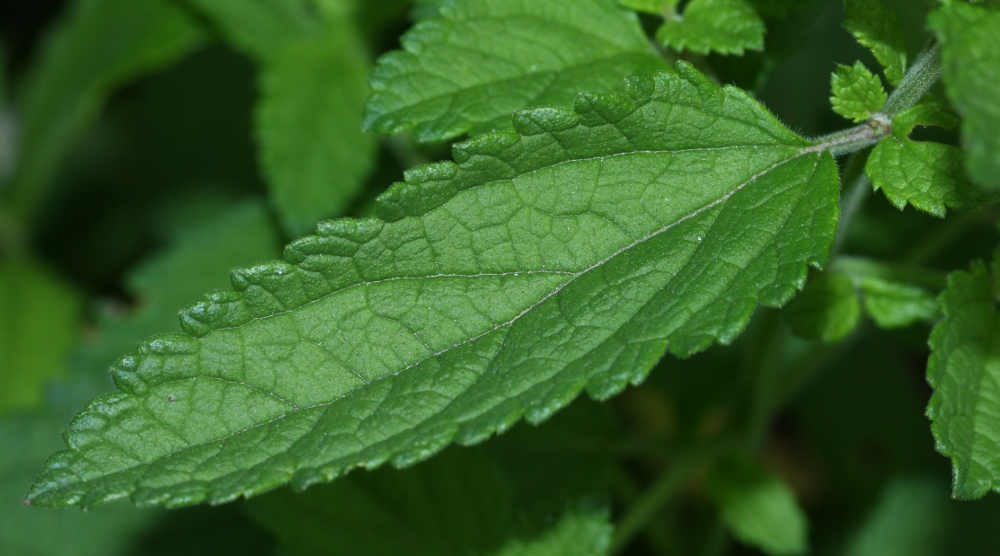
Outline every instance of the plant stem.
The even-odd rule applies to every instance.
[[[847,234],[850,224],[872,191],[872,187],[863,170],[865,158],[858,151],[850,156],[843,172],[844,181],[851,183],[843,192],[840,202],[840,217],[837,234],[830,255],[831,260],[839,253]]]
[[[916,61],[907,72],[897,88],[892,93],[879,113],[891,120],[897,113],[915,105],[940,77],[941,71],[940,61],[941,51],[941,45],[935,41],[930,44],[919,56]]]
[[[681,489],[689,477],[713,460],[721,453],[730,448],[731,444],[727,438],[690,450],[671,464],[641,496],[631,506],[619,522],[608,554],[618,554],[627,547],[632,540]]]

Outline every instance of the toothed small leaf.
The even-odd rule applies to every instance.
[[[997,313],[997,297],[993,287],[995,278],[982,262],[975,262],[969,271],[957,271],[948,276],[948,286],[939,299],[945,317],[934,329],[930,338],[931,355],[928,365],[927,378],[934,391],[927,410],[938,451],[951,458],[953,465],[953,496],[962,499],[976,499],[1000,487],[1000,429],[996,417],[1000,412],[1000,320]]]
[[[869,49],[883,67],[886,78],[893,85],[899,84],[906,70],[907,58],[903,31],[898,21],[896,14],[883,6],[880,0],[845,0],[844,7],[847,16],[843,26],[862,45]]]
[[[855,122],[860,122],[868,120],[880,110],[887,99],[887,95],[879,78],[868,70],[859,60],[852,66],[839,65],[833,74],[831,80],[832,97],[831,102],[834,112]]]
[[[765,29],[764,24],[748,0],[693,0],[685,6],[682,16],[665,22],[657,32],[657,39],[662,43],[679,51],[689,51],[702,54],[714,53],[742,55],[745,50],[763,50]]]
[[[511,113],[531,105],[571,106],[579,90],[619,91],[623,77],[636,72],[665,69],[665,63],[652,51],[635,14],[617,6],[613,0],[567,0],[538,2],[518,0],[453,0],[442,6],[442,18],[423,20],[402,37],[403,50],[391,52],[379,60],[368,81],[375,92],[366,106],[365,127],[388,135],[411,129],[420,141],[440,141],[466,134],[509,128]]]
[[[892,134],[881,141],[875,148],[866,162],[865,172],[876,190],[882,190],[893,205],[902,210],[908,204],[918,209],[939,217],[944,217],[947,209],[970,210],[1000,200],[1000,191],[985,189],[970,182],[965,171],[965,155],[961,149],[940,143],[912,141],[909,136],[916,125],[945,125],[952,123],[938,105],[933,104],[919,104],[896,115],[892,123]]]
[[[824,263],[837,227],[838,178],[833,158],[786,128],[744,91],[719,87],[683,62],[675,71],[629,78],[630,99],[613,94],[580,94],[574,112],[544,108],[518,115],[526,132],[485,134],[455,147],[457,164],[439,164],[409,174],[411,181],[394,185],[377,203],[383,221],[340,221],[292,244],[293,260],[252,265],[233,271],[234,291],[214,292],[181,314],[186,335],[152,337],[114,367],[121,392],[91,401],[66,429],[67,449],[50,458],[28,496],[34,504],[91,506],[126,496],[143,505],[221,503],[279,486],[330,480],[356,467],[408,466],[433,455],[451,443],[475,444],[523,419],[542,422],[584,390],[603,399],[642,379],[667,350],[683,357],[740,334],[757,305],[782,306],[804,282],[808,266]]]

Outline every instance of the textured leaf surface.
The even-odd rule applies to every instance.
[[[831,101],[834,112],[856,122],[861,122],[869,119],[881,109],[887,99],[887,95],[879,78],[870,72],[859,60],[852,66],[839,65],[832,76],[831,83],[832,94]]]
[[[271,56],[262,70],[262,98],[256,113],[258,139],[261,146],[261,159],[273,199],[288,229],[297,234],[305,232],[319,220],[342,214],[351,200],[358,194],[373,165],[377,145],[374,136],[361,132],[362,107],[368,94],[366,80],[369,63],[365,54],[356,48],[346,27],[322,40],[305,40],[290,44]]]
[[[725,462],[715,469],[709,479],[708,486],[709,493],[719,507],[722,517],[736,538],[771,555],[806,554],[808,521],[805,514],[796,501],[794,492],[781,480],[755,463],[740,460]]]
[[[251,515],[283,541],[289,554],[326,556],[363,554],[367,556],[461,556],[472,554],[487,556],[539,556],[550,555],[599,556],[607,553],[612,531],[605,489],[610,463],[607,456],[593,449],[608,440],[606,420],[594,417],[593,401],[583,412],[579,403],[541,427],[519,428],[489,443],[468,449],[451,449],[432,460],[407,470],[382,469],[373,473],[354,474],[338,482],[297,493],[284,489],[253,500],[247,507]]]
[[[285,260],[235,270],[231,278],[236,291],[214,292],[181,314],[186,335],[154,336],[116,364],[112,372],[122,392],[92,401],[74,420],[66,434],[69,449],[52,457],[28,496],[37,504],[90,506],[127,495],[140,504],[218,503],[259,493],[290,481],[299,488],[332,478],[354,467],[375,467],[389,460],[401,467],[429,457],[453,441],[471,445],[525,417],[532,422],[543,421],[586,388],[594,397],[607,397],[642,379],[667,348],[682,356],[737,337],[758,303],[776,307],[787,301],[806,278],[807,264],[822,265],[836,230],[838,178],[832,157],[788,130],[743,91],[718,87],[684,63],[677,71],[629,78],[629,98],[611,94],[581,94],[574,111],[543,107],[516,114],[517,133],[493,133],[456,146],[455,160],[415,169],[379,199],[379,220],[332,220],[286,248]]]
[[[907,59],[903,30],[898,21],[896,14],[885,7],[880,0],[845,0],[844,5],[846,16],[844,27],[862,45],[870,49],[874,56],[883,67],[885,75],[889,82],[894,85],[898,84],[905,74]]]
[[[892,125],[892,133],[877,145],[867,160],[865,171],[876,190],[882,190],[892,204],[901,209],[908,204],[939,217],[944,217],[948,208],[968,210],[1000,200],[1000,193],[978,187],[969,181],[964,170],[964,154],[959,148],[939,143],[911,141],[909,136],[916,124],[946,125],[955,123],[941,120],[945,116],[936,105],[921,104],[895,115]]]
[[[942,58],[946,91],[962,117],[962,134],[965,148],[969,156],[967,167],[972,178],[985,185],[1000,186],[1000,123],[1000,103],[996,102],[996,85],[1000,80],[1000,21],[1000,10],[983,6],[975,6],[962,2],[950,2],[930,15],[929,24],[937,33],[943,45]]]
[[[805,288],[784,310],[783,314],[791,329],[798,335],[805,338],[834,342],[843,339],[855,329],[859,321],[861,308],[852,280],[843,274],[831,273],[823,273],[811,278]]]
[[[47,381],[64,374],[67,356],[78,335],[82,304],[78,293],[45,268],[26,260],[13,259],[0,262],[0,415],[19,409],[36,409],[42,406],[44,386]]]
[[[625,74],[664,68],[665,64],[652,50],[634,14],[618,7],[613,0],[557,0],[542,2],[527,0],[449,0],[442,5],[442,18],[422,21],[401,38],[404,50],[392,52],[380,58],[369,79],[375,92],[366,106],[366,128],[389,134],[412,129],[419,141],[436,141],[469,133],[509,128],[512,112],[533,105],[570,106],[580,90],[618,91]]]
[[[863,293],[863,301],[865,310],[880,327],[886,329],[905,327],[920,322],[931,322],[940,315],[940,308],[935,296],[922,287],[869,277],[861,281],[860,286]]]
[[[706,54],[712,51],[722,54],[733,54],[742,55],[745,50],[763,50],[765,29],[764,24],[750,3],[745,0],[693,0],[685,6],[682,17],[665,22],[657,32],[657,39],[664,44],[680,51],[686,50],[702,54]]]
[[[997,313],[993,277],[984,264],[977,261],[969,271],[958,271],[949,275],[947,288],[941,296],[940,301],[945,318],[933,330],[930,340],[931,354],[927,370],[928,381],[934,389],[927,411],[939,452],[953,459],[953,496],[962,499],[975,499],[1000,486],[1000,422],[996,417],[1000,412],[1000,324]]]
[[[39,203],[60,167],[60,162],[78,134],[97,114],[106,97],[121,84],[170,63],[189,52],[199,43],[200,33],[182,12],[163,0],[90,0],[73,3],[67,17],[53,33],[27,83],[21,111],[22,127],[17,164],[8,202],[14,212],[31,212],[39,210]]]

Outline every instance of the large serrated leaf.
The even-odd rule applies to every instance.
[[[474,444],[524,418],[539,423],[585,390],[603,399],[642,379],[667,349],[682,356],[737,337],[757,305],[780,306],[804,283],[808,264],[823,264],[836,231],[838,180],[833,157],[790,131],[743,91],[716,86],[686,63],[675,74],[663,72],[628,79],[629,99],[613,94],[581,94],[574,111],[545,107],[518,113],[513,120],[518,133],[493,133],[455,146],[455,161],[417,168],[379,199],[380,220],[332,220],[286,248],[285,260],[235,270],[231,278],[236,291],[217,291],[181,314],[186,335],[154,336],[114,366],[112,373],[122,392],[94,400],[74,419],[65,435],[69,448],[49,460],[27,498],[37,504],[91,506],[128,495],[139,504],[219,503],[262,492],[290,481],[299,488],[331,479],[355,467],[374,467],[389,461],[401,467],[429,457],[451,442]]]
[[[976,261],[969,271],[958,271],[949,275],[947,289],[939,296],[944,318],[934,329],[930,338],[931,356],[928,363],[927,378],[934,391],[927,409],[938,450],[953,460],[953,496],[962,499],[974,499],[1000,487],[1000,423],[997,419],[1000,388],[1000,333],[994,288],[995,278],[981,261]]]
[[[401,38],[404,49],[382,56],[369,79],[375,92],[366,107],[365,127],[385,134],[412,129],[419,141],[445,140],[469,132],[476,133],[509,127],[511,113],[526,106],[549,104],[569,107],[579,90],[618,91],[625,74],[664,68],[666,64],[655,55],[634,14],[617,7],[614,0],[567,0],[540,2],[520,0],[450,0],[442,3],[442,18],[422,21]]]

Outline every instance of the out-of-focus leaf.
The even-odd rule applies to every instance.
[[[832,342],[841,340],[853,331],[859,322],[861,308],[852,280],[847,276],[837,273],[824,273],[813,275],[803,290],[786,306],[783,312],[786,320],[793,332],[802,337]]]
[[[994,6],[974,5],[958,1],[948,1],[929,16],[928,22],[943,44],[942,60],[945,88],[962,118],[963,145],[968,154],[967,167],[972,178],[983,185],[1000,187],[1000,112],[1000,103],[996,99],[997,84],[1000,80],[1000,20],[1000,11]]]
[[[762,50],[764,46],[765,25],[748,0],[693,0],[685,6],[682,16],[666,21],[657,32],[656,37],[662,43],[680,51],[686,50],[702,54],[713,52],[741,55],[747,50]]]
[[[880,498],[846,552],[847,556],[934,556],[943,553],[941,543],[943,534],[947,527],[947,492],[931,481],[916,479],[894,479],[886,486]]]
[[[51,34],[29,78],[19,108],[21,124],[17,163],[7,202],[15,214],[29,220],[39,211],[52,181],[59,170],[61,160],[77,136],[98,113],[109,94],[124,83],[169,64],[193,50],[200,42],[200,32],[185,14],[166,0],[81,0],[72,4],[66,17]]]
[[[233,46],[255,58],[266,58],[290,42],[306,37],[320,38],[326,33],[322,22],[313,12],[312,2],[307,0],[176,0],[184,2],[207,18]]]
[[[865,310],[880,327],[887,329],[904,327],[919,322],[928,322],[936,318],[941,311],[935,295],[922,287],[871,277],[861,280],[860,287],[863,293],[863,302]]]
[[[501,438],[473,448],[452,448],[434,459],[405,470],[359,471],[339,482],[296,493],[284,489],[252,501],[246,506],[259,523],[284,541],[290,553],[305,556],[365,555],[370,556],[460,556],[470,554],[486,556],[606,555],[612,530],[605,491],[610,460],[599,448],[607,426],[594,402],[582,401],[540,428],[521,426]]]
[[[0,417],[13,410],[38,409],[43,405],[44,384],[51,379],[64,375],[67,364],[66,359],[78,336],[82,301],[78,293],[46,269],[31,261],[20,259],[0,260]]]
[[[708,493],[718,506],[722,517],[736,538],[771,555],[793,555],[806,553],[808,523],[805,513],[799,506],[794,493],[786,483],[755,463],[742,459],[726,459],[714,469],[708,481]]]

